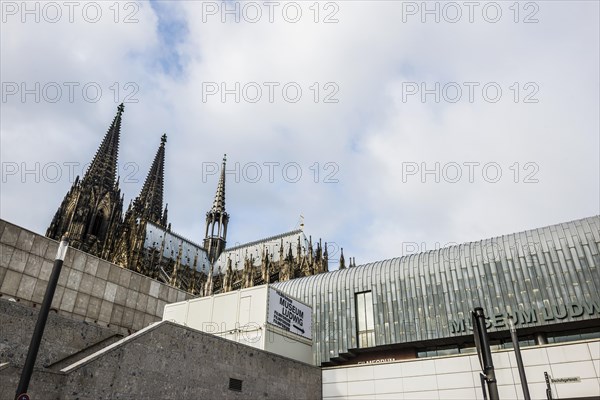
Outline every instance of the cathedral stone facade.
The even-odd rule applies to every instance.
[[[230,248],[226,244],[229,215],[225,209],[225,173],[226,157],[224,157],[213,205],[206,215],[206,227],[201,245],[173,233],[167,219],[167,206],[163,207],[165,151],[167,136],[163,135],[149,172],[139,194],[123,214],[123,200],[116,172],[121,124],[124,108],[122,103],[88,169],[82,179],[77,178],[63,200],[45,235],[58,241],[67,231],[71,246],[196,295],[207,295],[327,272],[328,268],[327,243],[323,246],[320,240],[313,246],[311,237],[307,239],[301,229]],[[343,253],[340,259],[340,269],[345,267]]]

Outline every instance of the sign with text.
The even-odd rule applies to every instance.
[[[559,383],[577,383],[581,382],[581,377],[577,376],[573,376],[575,377],[554,378],[550,378],[550,380],[551,382],[556,384]]]
[[[288,297],[283,293],[269,287],[268,300],[267,322],[282,329],[302,336],[308,339],[312,339],[312,310],[309,306]]]

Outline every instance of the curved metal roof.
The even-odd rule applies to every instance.
[[[356,325],[356,293],[372,291],[375,331],[375,342],[377,346],[452,337],[450,322],[469,317],[469,311],[479,305],[489,313],[511,313],[517,310],[538,312],[551,305],[577,302],[597,302],[600,308],[600,215],[556,225],[377,262],[308,277],[272,284],[278,289],[311,305],[313,309],[314,349],[316,363],[327,362],[358,347]],[[572,321],[571,315],[558,321],[544,321],[541,317],[526,326],[539,326],[551,323]],[[600,310],[595,314],[582,316],[577,319],[600,318]]]

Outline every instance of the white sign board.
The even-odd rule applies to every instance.
[[[559,383],[577,383],[581,382],[581,379],[578,375],[577,377],[573,377],[557,378],[551,378],[551,382],[556,384]]]
[[[306,305],[288,297],[283,293],[269,287],[267,318],[267,322],[282,329],[302,336],[308,339],[312,339],[312,309]]]

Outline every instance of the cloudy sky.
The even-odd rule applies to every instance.
[[[243,243],[294,229],[303,215],[306,233],[344,248],[345,257],[354,256],[358,264],[534,228],[598,214],[600,205],[599,80],[599,3],[594,1],[480,2],[471,3],[368,1],[274,2],[200,2],[27,2],[3,1],[2,6],[1,57],[2,102],[1,107],[1,218],[43,234],[71,183],[92,158],[121,101],[125,103],[119,159],[121,180],[127,203],[138,194],[164,132],[168,134],[164,193],[173,230],[199,243],[203,237],[205,212],[211,207],[217,180],[215,168],[227,152],[227,209],[231,216],[228,244]]]

